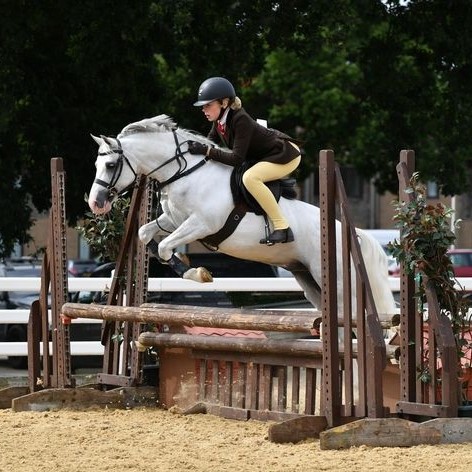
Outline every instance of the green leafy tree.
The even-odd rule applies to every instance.
[[[224,75],[234,82],[245,107],[255,118],[267,118],[272,126],[304,139],[306,155],[302,175],[312,171],[320,148],[333,148],[339,160],[353,165],[367,178],[374,177],[380,190],[397,190],[395,167],[400,149],[411,148],[417,151],[417,167],[425,179],[435,179],[447,194],[465,191],[471,166],[471,106],[472,6],[468,1],[413,0],[409,2],[370,0],[294,0],[289,2],[242,0],[223,5],[215,0],[125,0],[71,1],[0,0],[0,150],[1,194],[9,200],[0,213],[0,256],[8,255],[15,241],[25,242],[32,219],[31,203],[40,212],[50,209],[50,157],[62,156],[67,174],[67,215],[72,225],[87,211],[81,195],[88,191],[94,174],[93,161],[97,149],[88,133],[115,135],[129,122],[166,112],[181,125],[205,133],[209,128],[199,109],[192,107],[199,84],[210,75]]]
[[[72,222],[84,214],[85,208],[81,195],[89,187],[93,177],[93,157],[96,150],[90,137],[89,132],[115,132],[126,122],[153,111],[157,97],[153,92],[155,79],[152,66],[152,50],[148,35],[155,34],[153,17],[148,14],[149,2],[109,1],[92,2],[50,1],[3,2],[0,33],[1,50],[0,73],[2,107],[0,113],[0,130],[2,178],[1,186],[2,194],[10,196],[14,210],[10,207],[10,217],[0,221],[0,233],[3,245],[0,249],[1,255],[8,255],[15,239],[23,241],[32,222],[30,203],[40,211],[48,210],[50,205],[50,158],[57,156],[63,157],[66,172],[70,176],[67,181],[67,215]]]

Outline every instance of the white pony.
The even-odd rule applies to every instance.
[[[192,155],[187,152],[187,141],[192,140],[212,144],[204,136],[179,128],[166,114],[127,125],[117,138],[92,136],[100,147],[96,161],[96,177],[89,194],[89,206],[94,214],[103,214],[109,211],[114,200],[119,193],[133,184],[138,174],[143,174],[157,180],[161,188],[163,213],[157,219],[139,228],[139,237],[143,244],[147,244],[153,254],[173,267],[181,277],[199,282],[208,282],[212,280],[210,272],[203,268],[192,268],[184,264],[174,253],[175,249],[218,232],[224,225],[235,205],[230,188],[230,178],[233,168],[214,161],[206,161],[203,156]],[[320,209],[297,199],[281,198],[279,203],[296,237],[294,242],[270,246],[259,243],[266,230],[264,217],[251,213],[246,214],[232,234],[218,244],[218,251],[243,259],[257,261],[283,267],[291,271],[304,291],[307,299],[317,308],[321,306]],[[377,310],[381,317],[389,319],[396,312],[394,299],[388,284],[387,258],[379,243],[369,235],[361,230],[357,230],[362,251]],[[339,221],[337,227],[337,252],[338,270],[341,271],[341,251]],[[338,283],[338,305],[341,313],[343,288],[341,279]],[[159,243],[153,238],[165,236]]]

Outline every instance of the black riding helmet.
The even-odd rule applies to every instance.
[[[215,100],[226,98],[235,98],[236,94],[233,85],[226,79],[222,77],[211,77],[203,82],[200,86],[198,92],[198,100],[192,105],[197,106],[202,106]]]

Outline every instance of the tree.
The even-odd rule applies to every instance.
[[[0,257],[10,253],[15,240],[24,241],[32,221],[30,202],[41,212],[50,207],[50,157],[64,156],[65,169],[70,177],[67,183],[68,218],[73,222],[85,212],[83,194],[93,177],[93,155],[96,151],[89,136],[90,131],[115,132],[133,116],[137,118],[152,111],[157,100],[155,93],[151,46],[148,41],[148,34],[153,34],[154,22],[152,15],[148,15],[149,2],[132,3],[125,0],[93,2],[53,1],[34,2],[25,0],[18,2],[3,2],[0,35],[2,45],[0,70],[2,103],[0,122],[2,180],[0,186],[3,196],[11,196],[10,214],[0,220]]]
[[[0,163],[2,196],[8,196],[9,204],[0,210],[0,256],[8,255],[15,241],[26,240],[32,220],[31,203],[41,212],[50,208],[49,158],[63,156],[67,176],[67,215],[72,225],[87,211],[83,198],[93,180],[93,157],[97,150],[88,133],[115,135],[128,123],[162,113],[170,114],[180,125],[206,133],[209,128],[199,109],[191,107],[199,84],[209,76],[224,75],[234,83],[246,109],[256,118],[268,118],[270,125],[304,139],[307,158],[303,162],[303,174],[312,171],[320,148],[333,148],[339,160],[353,165],[367,178],[375,177],[379,190],[397,189],[395,166],[400,148],[415,148],[418,168],[425,179],[436,179],[446,193],[460,193],[467,187],[465,170],[471,168],[469,131],[471,122],[471,35],[472,5],[465,1],[427,0],[396,1],[356,0],[294,0],[290,2],[242,0],[222,5],[214,0],[140,0],[60,1],[2,0],[0,23]]]
[[[367,178],[374,178],[379,190],[396,192],[397,182],[395,169],[400,149],[416,149],[418,158],[417,166],[425,178],[437,181],[445,194],[462,193],[469,183],[466,170],[471,167],[470,121],[472,117],[469,90],[471,63],[470,25],[472,18],[472,5],[468,2],[420,1],[411,0],[406,6],[397,1],[388,2],[389,8],[379,2],[312,2],[293,20],[299,27],[295,29],[292,40],[269,52],[262,71],[254,81],[251,96],[265,97],[263,103],[271,102],[267,116],[275,127],[291,127],[292,132],[300,131],[309,159],[304,162],[306,173],[313,169],[319,149],[334,148],[338,160],[353,165]],[[446,8],[444,3],[451,4],[454,8]]]

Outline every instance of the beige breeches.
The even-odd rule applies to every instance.
[[[245,172],[242,179],[245,186],[267,214],[272,223],[275,230],[288,228],[289,224],[282,213],[278,204],[272,193],[264,183],[282,178],[293,172],[298,166],[301,159],[301,155],[286,164],[280,164],[262,161],[257,163]]]

